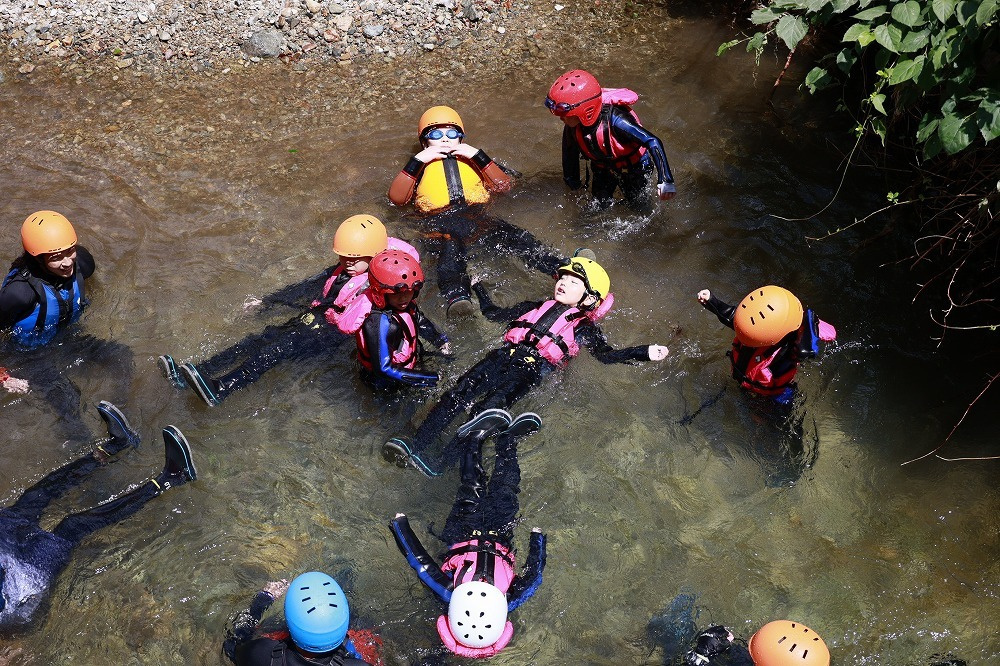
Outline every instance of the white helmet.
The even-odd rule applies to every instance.
[[[455,639],[462,645],[474,648],[481,648],[493,645],[500,639],[505,629],[508,603],[505,594],[497,587],[481,581],[470,581],[460,585],[452,591],[448,612],[448,624]]]

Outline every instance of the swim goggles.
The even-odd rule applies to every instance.
[[[585,103],[601,97],[600,93],[591,97],[576,103],[571,104],[563,102],[557,103],[549,97],[546,97],[545,102],[545,107],[554,113],[561,114],[566,114],[576,108]]]
[[[573,261],[568,265],[563,266],[558,269],[558,275],[568,274],[578,277],[584,284],[586,293],[593,295],[598,298],[601,298],[599,293],[592,289],[584,266],[578,262]]]
[[[423,135],[425,139],[434,140],[439,140],[445,137],[449,139],[459,139],[464,138],[464,133],[457,129],[453,128],[448,128],[444,129],[438,128],[434,128],[429,130]]]

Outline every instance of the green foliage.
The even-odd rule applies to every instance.
[[[1000,0],[898,0],[887,2],[875,0],[771,0],[751,13],[750,21],[760,29],[748,37],[723,44],[718,49],[719,56],[745,40],[748,52],[755,52],[758,60],[773,34],[793,51],[812,30],[824,30],[842,36],[839,48],[823,56],[806,77],[803,86],[813,93],[830,86],[847,83],[853,76],[864,84],[866,90],[859,104],[868,117],[859,126],[876,134],[884,141],[895,117],[910,110],[923,116],[912,138],[928,158],[943,152],[954,155],[980,140],[987,143],[1000,136],[1000,95],[995,50],[997,46]],[[874,78],[860,70],[863,63],[879,72]]]

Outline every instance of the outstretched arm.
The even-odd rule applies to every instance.
[[[257,592],[249,608],[242,611],[231,618],[229,625],[226,630],[226,636],[223,646],[223,651],[230,660],[235,661],[235,651],[237,646],[253,638],[263,615],[276,599],[282,596],[289,586],[289,580],[284,579],[268,583],[264,588]]]
[[[471,286],[478,299],[481,311],[483,315],[492,321],[507,323],[512,322],[526,313],[539,306],[542,302],[530,301],[523,301],[513,306],[505,308],[500,307],[493,303],[488,291],[482,284],[477,282]]]
[[[539,528],[533,528],[531,533],[529,555],[521,574],[515,578],[508,593],[508,611],[512,611],[521,605],[531,597],[542,583],[542,574],[546,561],[546,538]]]
[[[636,142],[640,143],[645,146],[651,157],[657,171],[659,185],[673,185],[674,181],[661,140],[656,136],[634,121],[631,116],[624,113],[613,113],[611,117],[612,128],[626,135]],[[677,191],[672,188],[658,188],[661,198],[670,198]],[[664,192],[672,195],[664,197]]]
[[[336,266],[331,266],[318,274],[294,284],[285,286],[262,298],[262,310],[266,310],[276,306],[285,306],[297,308],[308,307],[313,299],[319,298],[325,284],[331,275]]]
[[[717,298],[707,289],[703,289],[697,295],[698,300],[706,309],[715,314],[721,323],[730,328],[735,328],[733,323],[736,306],[728,304]]]
[[[647,345],[631,347],[618,350],[611,346],[601,328],[588,320],[577,326],[576,337],[580,344],[586,347],[596,359],[605,364],[626,363],[638,361],[661,360],[666,356],[666,348],[659,345]]]
[[[413,532],[408,522],[408,518],[403,514],[397,514],[391,522],[390,527],[397,545],[409,564],[417,574],[423,584],[444,602],[449,603],[451,595],[451,579],[431,557]]]

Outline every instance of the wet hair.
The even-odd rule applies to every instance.
[[[696,646],[685,655],[684,662],[685,666],[701,666],[708,663],[711,658],[729,650],[732,643],[732,633],[722,625],[714,625],[699,633],[696,639]]]

